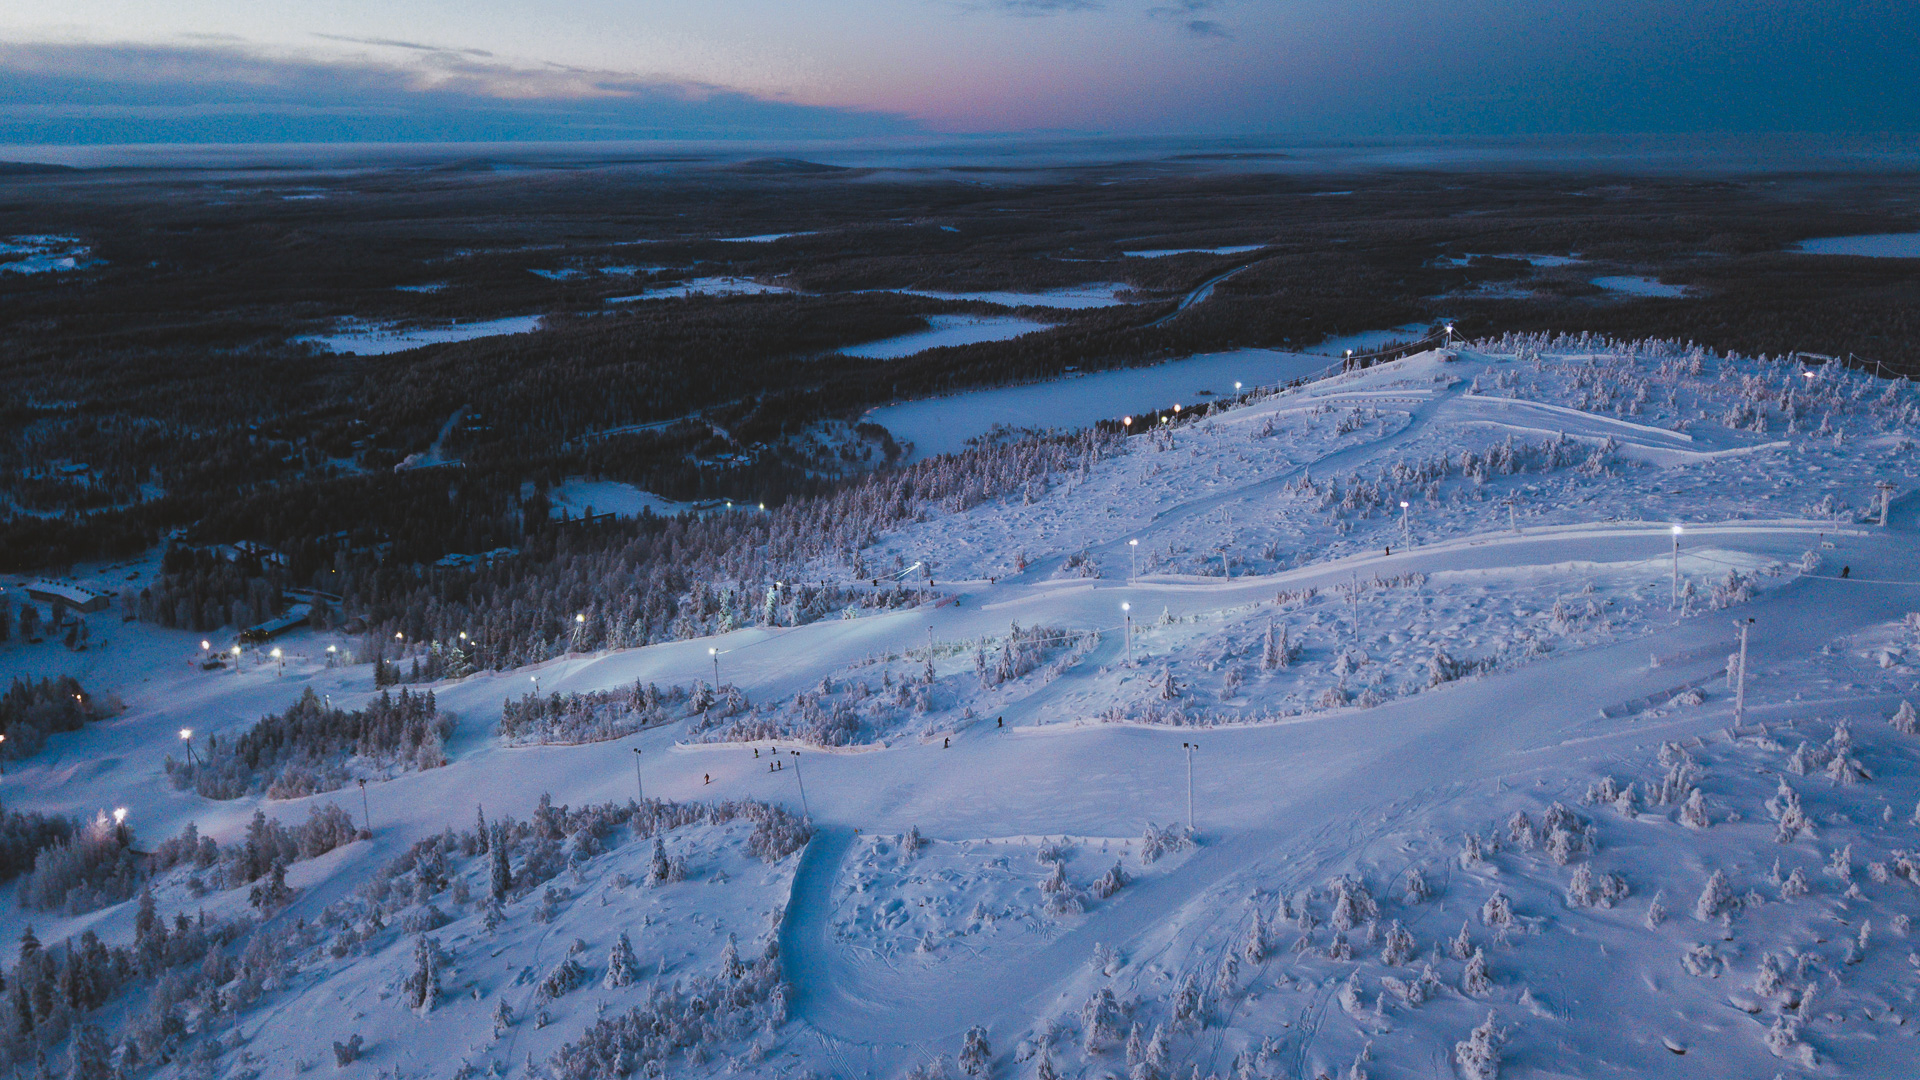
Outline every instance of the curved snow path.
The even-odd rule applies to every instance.
[[[1724,725],[1724,705],[1655,723],[1602,719],[1604,707],[1717,671],[1734,638],[1730,620],[1689,621],[1644,638],[1550,659],[1501,676],[1463,683],[1369,710],[1328,714],[1292,724],[1196,732],[1203,748],[1196,780],[1203,848],[1172,872],[1143,880],[1095,907],[1083,923],[1038,948],[983,960],[954,955],[933,974],[900,972],[835,943],[830,930],[835,884],[854,840],[853,820],[891,831],[916,823],[931,836],[974,836],[1011,831],[1093,833],[1116,820],[1167,820],[1177,815],[1184,798],[1181,741],[1195,738],[1191,730],[1085,726],[963,740],[918,771],[911,797],[894,799],[892,821],[875,821],[865,798],[815,798],[816,815],[829,824],[801,862],[782,938],[798,1015],[826,1037],[862,1046],[950,1041],[976,1022],[1009,1039],[1053,998],[1071,989],[1098,941],[1137,957],[1204,912],[1232,911],[1218,899],[1253,888],[1318,884],[1337,873],[1413,812],[1446,794],[1427,787],[1435,775],[1453,778],[1448,788],[1619,755],[1640,744]],[[1755,669],[1799,657],[1862,623],[1896,619],[1920,597],[1920,588],[1850,589],[1843,583],[1805,578],[1740,609],[1768,628],[1752,642]],[[1165,756],[1164,773],[1118,777],[1099,771],[1099,760],[1137,758],[1143,750]],[[1908,563],[1892,537],[1872,556],[1853,556],[1861,570]],[[1646,656],[1689,647],[1702,658],[1651,669]],[[990,806],[979,805],[983,778],[1014,776],[1021,782],[992,783]],[[1254,825],[1210,829],[1208,819]]]

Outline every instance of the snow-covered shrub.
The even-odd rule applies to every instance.
[[[1484,903],[1481,910],[1481,917],[1483,924],[1492,929],[1501,930],[1510,928],[1515,921],[1510,899],[1497,889]]]
[[[1916,712],[1912,702],[1903,699],[1899,707],[1889,720],[1890,725],[1901,734],[1911,735],[1920,734],[1920,719],[1916,719]]]
[[[363,1045],[363,1037],[355,1032],[346,1042],[334,1041],[332,1047],[337,1067],[343,1069],[355,1062]]]
[[[1704,921],[1714,920],[1733,906],[1733,896],[1726,875],[1721,870],[1714,870],[1696,901],[1693,910],[1695,918]]]
[[[1489,1012],[1484,1021],[1470,1032],[1467,1038],[1456,1043],[1453,1049],[1453,1059],[1465,1080],[1497,1080],[1500,1063],[1499,1047],[1505,1040],[1505,1035],[1495,1024],[1495,1013]]]
[[[1160,827],[1150,822],[1143,835],[1140,858],[1143,863],[1151,864],[1164,855],[1178,852],[1193,847],[1192,833],[1184,826],[1176,824]]]
[[[1796,867],[1782,882],[1780,886],[1780,895],[1783,900],[1791,900],[1800,898],[1808,895],[1810,891],[1809,884],[1802,869]]]
[[[1121,888],[1130,883],[1130,879],[1117,859],[1113,866],[1104,874],[1089,886],[1089,893],[1102,900],[1109,898]]]
[[[1687,797],[1682,805],[1679,815],[1681,823],[1689,828],[1700,829],[1708,828],[1712,823],[1707,811],[1702,790],[1696,787]]]
[[[1084,1048],[1090,1052],[1097,1052],[1120,1041],[1122,1037],[1121,1025],[1124,1021],[1124,1014],[1111,989],[1102,987],[1091,996],[1080,1012]]]
[[[970,1028],[965,1035],[962,1048],[957,1057],[956,1062],[961,1072],[968,1076],[980,1076],[987,1072],[992,1054],[986,1035],[985,1029],[977,1025]]]

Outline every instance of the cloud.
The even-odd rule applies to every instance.
[[[1146,12],[1149,18],[1171,23],[1187,34],[1197,37],[1231,40],[1233,35],[1224,22],[1216,19],[1198,17],[1203,13],[1211,11],[1220,6],[1220,0],[1177,0],[1177,2],[1149,7]]]
[[[821,137],[912,133],[918,126],[892,114],[771,101],[721,86],[614,71],[501,63],[479,51],[376,41],[400,48],[402,57],[329,59],[231,44],[149,45],[0,44],[0,143],[83,144],[138,142],[530,141],[668,138]]]
[[[1001,12],[1021,16],[1046,16],[1069,12],[1104,10],[1105,4],[1100,0],[992,0],[984,6]]]
[[[345,43],[389,47],[421,52],[459,54],[491,59],[495,54],[489,51],[473,48],[451,48],[390,39],[357,37],[319,32],[313,32],[312,37]]]

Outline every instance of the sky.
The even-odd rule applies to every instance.
[[[1024,132],[1223,135],[1273,133],[1342,137],[1657,132],[1913,132],[1920,129],[1920,5],[1908,0],[761,0],[167,0],[0,0],[0,144],[827,137]]]

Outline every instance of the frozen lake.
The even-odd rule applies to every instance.
[[[888,290],[902,294],[949,300],[973,300],[1007,307],[1030,306],[1066,309],[1082,309],[1123,305],[1128,302],[1118,298],[1116,294],[1130,287],[1121,283],[1099,283],[1038,292],[1001,291],[955,292],[907,289]]]
[[[1920,258],[1920,232],[1910,232],[1823,238],[1803,241],[1792,250],[1807,254],[1840,255],[1891,258]]]
[[[528,333],[538,330],[544,317],[539,314],[448,325],[443,327],[401,329],[381,324],[350,323],[338,333],[304,336],[294,340],[319,344],[333,352],[357,355],[382,355],[404,351],[432,344],[470,340],[484,337]]]
[[[1426,333],[1427,326],[1423,324],[1407,324],[1393,329],[1367,331],[1329,338],[1315,345],[1307,347],[1302,351],[1321,356],[1342,356],[1348,349],[1357,352],[1365,352],[1376,349],[1396,341],[1416,341]]]
[[[1123,255],[1130,257],[1155,258],[1187,254],[1204,254],[1219,255],[1244,253],[1260,250],[1266,245],[1258,244],[1205,248],[1188,248],[1133,250],[1123,251]]]
[[[1050,328],[1049,324],[1011,316],[932,315],[927,317],[929,329],[838,350],[842,355],[873,359],[893,359],[907,356],[933,348],[1003,340]]]
[[[1127,413],[1200,402],[1231,395],[1236,381],[1252,386],[1280,383],[1321,370],[1329,363],[1324,356],[1247,349],[1224,353],[1207,354],[1151,367],[1092,373],[1039,384],[983,390],[871,409],[863,419],[882,425],[897,438],[914,442],[909,461],[964,449],[967,441],[999,427],[1074,430]]]
[[[1604,276],[1591,279],[1590,283],[1604,290],[1629,295],[1644,297],[1677,298],[1687,295],[1685,287],[1663,283],[1655,279],[1642,276]]]

